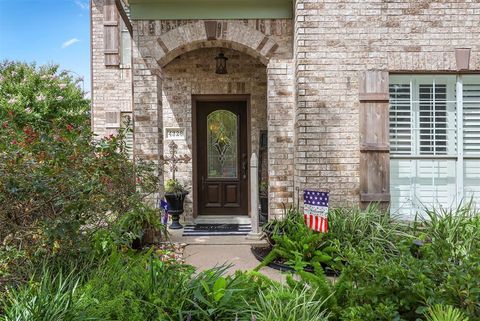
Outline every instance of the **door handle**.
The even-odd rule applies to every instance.
[[[203,192],[205,188],[205,183],[204,176],[202,176],[201,179],[201,186]]]
[[[247,178],[248,172],[248,167],[247,156],[246,154],[242,154],[242,172],[243,170],[242,178],[245,179]]]

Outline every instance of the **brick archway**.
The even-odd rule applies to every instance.
[[[240,22],[236,21],[198,21],[181,26],[167,32],[158,37],[155,46],[150,54],[157,62],[161,68],[178,56],[186,52],[201,48],[220,47],[230,48],[242,52],[246,53],[256,58],[266,66],[270,59],[275,53],[279,46],[273,38]]]
[[[140,21],[133,24],[134,48],[133,52],[134,74],[133,80],[134,122],[135,142],[136,155],[148,160],[157,160],[160,167],[160,158],[164,150],[163,125],[164,127],[163,112],[165,102],[163,98],[163,83],[170,80],[164,77],[164,70],[177,56],[202,48],[229,48],[252,56],[265,66],[267,79],[266,101],[268,140],[268,174],[270,203],[269,216],[273,217],[282,214],[283,204],[292,204],[294,191],[293,162],[294,114],[295,106],[294,61],[287,51],[288,45],[278,34],[272,35],[265,34],[260,23],[257,29],[243,21],[201,20],[178,25],[183,22],[174,22],[169,26],[167,21],[164,25],[157,21]],[[172,29],[167,29],[172,25],[176,26]]]

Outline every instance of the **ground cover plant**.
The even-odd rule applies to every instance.
[[[364,210],[351,208],[347,209],[335,209],[329,214],[330,228],[329,235],[323,236],[324,246],[332,246],[337,248],[333,253],[341,258],[343,265],[340,276],[333,283],[326,279],[323,267],[311,257],[302,256],[303,263],[288,261],[294,268],[304,283],[320,290],[321,295],[318,300],[329,298],[326,302],[327,309],[332,313],[330,320],[425,320],[427,316],[431,319],[445,309],[451,308],[470,320],[480,320],[480,217],[473,204],[465,204],[455,209],[448,210],[442,209],[426,210],[424,216],[409,224],[393,219],[376,207],[371,207]],[[292,254],[282,254],[290,246],[280,240],[289,237],[301,238],[294,233],[289,235],[291,229],[283,228],[279,237],[273,237],[277,242],[273,250],[275,256],[283,255],[288,258]],[[304,271],[307,264],[314,268],[314,272]],[[304,254],[310,250],[306,245]],[[289,225],[294,220],[290,216]],[[308,233],[303,233],[303,237],[308,237]]]
[[[234,275],[224,276],[225,266],[195,274],[195,270],[190,266],[161,262],[152,250],[143,253],[114,251],[88,272],[75,276],[73,272],[67,275],[60,272],[54,275],[47,268],[41,277],[15,290],[9,290],[2,302],[5,310],[4,317],[0,316],[0,320],[173,320],[203,320],[207,321],[220,320],[257,320],[262,321],[285,320],[305,321],[310,320],[324,321],[329,316],[321,302],[317,301],[315,290],[298,284],[293,286],[281,285],[255,272],[238,272]]]

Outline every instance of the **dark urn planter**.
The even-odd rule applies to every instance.
[[[260,196],[260,225],[263,225],[268,222],[268,197],[266,196]]]
[[[180,216],[184,211],[184,203],[185,197],[190,193],[186,192],[181,193],[165,193],[165,198],[168,204],[168,212],[172,217],[172,224],[168,227],[171,229],[182,229],[183,227],[179,222]]]

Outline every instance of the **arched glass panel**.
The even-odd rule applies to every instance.
[[[237,115],[227,110],[217,110],[207,116],[207,160],[208,178],[233,178],[237,177],[237,166],[238,122]]]

